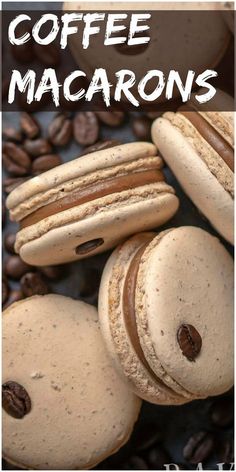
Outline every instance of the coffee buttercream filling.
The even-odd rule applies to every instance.
[[[20,229],[22,229],[39,222],[45,218],[72,208],[79,205],[101,198],[114,193],[120,192],[153,183],[164,181],[164,175],[160,170],[155,169],[151,170],[146,170],[133,173],[129,175],[125,175],[95,183],[76,191],[72,192],[68,195],[46,205],[34,211],[21,220],[20,225]]]
[[[124,320],[126,328],[130,341],[135,352],[139,360],[143,365],[149,373],[154,382],[158,384],[166,389],[173,394],[174,393],[178,394],[164,383],[162,379],[160,379],[152,369],[149,364],[146,358],[141,345],[138,332],[135,310],[135,293],[137,281],[138,272],[141,259],[146,249],[150,243],[152,239],[151,239],[146,243],[144,243],[136,253],[131,262],[127,273],[124,285],[123,294],[123,306]]]
[[[216,131],[214,127],[209,124],[195,109],[189,106],[185,106],[179,108],[178,112],[185,116],[192,124],[200,134],[220,156],[231,170],[234,171],[234,150],[226,140]]]

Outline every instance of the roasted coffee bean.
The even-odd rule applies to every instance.
[[[61,158],[59,155],[55,154],[48,154],[39,157],[34,160],[32,164],[32,173],[34,174],[38,174],[44,172],[53,168],[61,164],[62,162]]]
[[[87,297],[97,296],[99,287],[100,277],[100,272],[95,268],[86,267],[83,273],[83,276],[79,289],[80,296],[83,298],[89,298]]]
[[[109,140],[99,141],[93,145],[87,147],[83,149],[83,150],[80,154],[80,156],[86,155],[94,152],[102,150],[111,148],[117,146],[121,144],[121,142],[117,140],[112,140],[113,139]]]
[[[25,140],[24,144],[24,148],[29,155],[33,158],[40,157],[38,156],[49,154],[52,152],[52,147],[50,143],[47,139],[41,138],[40,138],[32,140],[30,139]]]
[[[161,116],[162,112],[160,111],[154,111],[150,112],[146,112],[145,114],[149,119],[153,120]]]
[[[16,237],[16,234],[14,233],[7,233],[4,238],[4,246],[6,251],[11,254],[15,254],[14,246]]]
[[[98,140],[99,132],[99,127],[98,120],[94,112],[80,112],[76,114],[76,115],[73,121],[73,131],[75,140],[81,145],[86,146],[92,145]]]
[[[3,138],[6,140],[12,141],[16,143],[20,143],[22,140],[22,135],[21,131],[11,126],[10,126],[3,128]]]
[[[51,280],[58,280],[66,275],[67,270],[65,266],[63,265],[58,265],[56,266],[46,266],[38,268],[43,275],[47,278]]]
[[[136,117],[132,122],[132,127],[134,135],[140,140],[145,141],[150,141],[151,139],[151,121],[147,118],[143,116],[141,117]]]
[[[10,178],[5,178],[3,181],[3,188],[6,194],[8,194],[17,187],[23,183],[27,180],[29,179],[29,177],[25,178],[19,177],[8,177]]]
[[[161,441],[162,437],[160,430],[158,430],[157,425],[156,423],[149,421],[145,421],[142,425],[142,427],[135,429],[135,430],[132,435],[131,439],[133,444],[134,444],[137,451],[145,451]]]
[[[230,464],[234,462],[234,449],[233,438],[228,438],[223,440],[222,441],[221,439],[217,445],[216,454],[217,458],[217,462],[221,463]]]
[[[98,239],[91,240],[86,242],[79,245],[75,248],[75,251],[77,255],[83,255],[91,252],[104,243],[104,240],[101,238],[96,238]]]
[[[162,446],[158,445],[157,444],[149,453],[147,459],[150,470],[166,470],[164,464],[167,464],[171,462],[170,458],[168,454]]]
[[[14,381],[8,381],[2,385],[2,405],[4,410],[11,416],[15,418],[20,419],[30,412],[31,408],[31,400],[28,393],[23,386],[18,383]]]
[[[17,290],[11,290],[9,294],[8,298],[3,307],[4,310],[10,306],[12,304],[23,299],[25,297],[20,289],[15,289]]]
[[[4,167],[8,173],[14,176],[22,176],[27,174],[30,170],[31,165],[31,161],[29,156],[26,151],[19,146],[12,142],[6,142],[3,146],[2,162]]]
[[[6,209],[5,200],[6,199],[2,198],[2,227],[4,227],[6,222]]]
[[[39,124],[35,118],[30,114],[25,112],[22,112],[20,116],[20,122],[21,128],[26,136],[28,137],[26,138],[32,139],[36,138],[40,133],[40,128]]]
[[[2,276],[2,305],[4,305],[7,301],[9,294],[9,287],[8,282],[6,277]]]
[[[14,280],[18,280],[27,272],[31,269],[32,271],[32,267],[27,264],[17,255],[11,255],[5,260],[4,265],[4,274],[8,277]]]
[[[214,441],[213,437],[210,433],[203,431],[194,434],[188,441],[183,450],[183,456],[185,460],[192,464],[197,464],[205,461],[209,457],[212,452],[214,448]]]
[[[41,274],[37,272],[28,272],[21,278],[20,282],[22,291],[25,297],[30,297],[34,295],[44,295],[48,293],[49,289]]]
[[[211,420],[214,425],[218,427],[222,427],[222,428],[230,426],[233,422],[234,418],[234,400],[226,397],[227,398],[220,398],[215,400],[212,406],[211,411]]]
[[[200,352],[201,351],[202,341],[201,337],[197,330],[192,325],[188,324],[182,324],[179,328],[177,334],[177,339],[182,352],[185,357],[190,361],[194,361]]]
[[[60,50],[57,45],[53,44],[53,43],[46,45],[41,45],[37,43],[34,43],[33,50],[36,57],[40,62],[41,63],[52,68],[58,66],[60,62],[61,57],[60,54]]]
[[[52,144],[56,146],[66,146],[71,139],[72,135],[72,124],[71,120],[66,117],[66,115],[62,114],[58,114],[52,121],[49,126],[48,130],[49,138]]]
[[[122,111],[97,111],[96,114],[102,123],[111,127],[116,127],[120,126],[123,122],[125,118],[125,113]]]

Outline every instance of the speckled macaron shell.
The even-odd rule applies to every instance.
[[[162,236],[154,239],[144,253],[140,263],[136,289],[136,317],[139,336],[143,351],[151,366],[155,371],[157,359],[168,375],[188,391],[198,396],[205,397],[213,395],[218,395],[228,390],[233,384],[234,371],[233,360],[233,260],[219,240],[201,229],[196,227],[180,227],[169,231]],[[177,340],[177,332],[181,324],[190,324],[196,328],[202,339],[202,349],[193,363],[183,355]]]
[[[233,382],[233,263],[232,258],[216,238],[199,228],[193,227],[181,227],[164,231],[157,235],[153,233],[144,233],[134,236],[117,248],[109,258],[104,270],[99,291],[99,315],[102,332],[108,350],[116,368],[126,379],[133,391],[145,400],[159,404],[181,404],[192,400],[222,393],[230,388]],[[135,313],[138,334],[143,353],[151,371],[143,363],[137,353],[127,330],[123,301],[125,279],[132,260],[140,247],[150,241],[143,253],[139,265],[135,293]],[[202,348],[195,361],[191,361],[184,356],[177,340],[177,332],[181,324],[192,324],[198,331],[202,339]]]
[[[3,313],[3,383],[12,380],[24,386],[31,398],[32,406],[31,411],[21,419],[16,419],[10,416],[3,410],[3,456],[10,462],[28,469],[74,470],[91,468],[117,450],[128,440],[140,409],[140,401],[122,381],[114,369],[105,349],[98,322],[96,309],[82,302],[58,295],[35,296],[15,304]]]
[[[143,399],[152,403],[168,405],[169,404],[182,404],[194,399],[194,396],[171,378],[167,374],[160,365],[156,368],[160,381],[155,378],[151,374],[140,360],[133,346],[128,334],[124,318],[123,305],[123,291],[126,277],[131,261],[142,244],[146,243],[156,236],[156,233],[141,233],[134,236],[114,250],[104,269],[100,286],[99,297],[99,316],[101,328],[106,345],[110,355],[115,365],[119,372],[126,380],[133,391]],[[161,381],[165,376],[165,382]]]
[[[159,118],[153,123],[152,132],[152,136],[153,140],[159,148],[162,155],[185,191],[192,201],[211,223],[218,232],[227,240],[233,244],[234,240],[233,222],[234,220],[234,174],[231,170],[219,155],[200,134],[185,116],[178,112],[174,113],[168,112],[163,117]],[[229,143],[232,147],[233,137],[233,113],[227,112],[223,113],[202,111],[201,114]]]
[[[15,249],[27,263],[35,265],[56,264],[68,262],[90,256],[113,247],[128,236],[137,232],[149,229],[161,225],[171,218],[177,210],[179,203],[172,187],[164,182],[154,182],[107,195],[46,217],[39,221],[21,230],[17,233]],[[75,191],[84,186],[114,178],[125,173],[127,174],[145,169],[155,168],[160,169],[162,165],[162,159],[156,155],[156,148],[152,143],[136,142],[93,153],[65,164],[32,179],[16,189],[8,196],[7,205],[10,210],[10,215],[13,220],[19,221],[34,211]],[[81,244],[95,239],[103,239],[103,244],[94,247],[89,253],[79,254],[76,248]]]

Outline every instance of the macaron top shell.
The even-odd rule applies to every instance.
[[[14,418],[3,410],[3,456],[11,462],[29,469],[89,469],[122,446],[130,435],[140,409],[140,401],[122,382],[114,370],[105,349],[99,328],[96,309],[84,303],[57,295],[31,297],[8,308],[3,314],[3,383],[14,380],[25,388],[31,399],[31,411],[20,419]]]
[[[233,262],[231,257],[217,239],[199,228],[193,227],[180,227],[167,232],[163,237],[159,236],[153,240],[143,254],[138,274],[136,290],[136,316],[140,340],[144,353],[155,371],[155,357],[160,362],[169,375],[190,392],[203,397],[220,394],[230,388],[233,382]],[[182,324],[193,325],[200,335],[202,340],[202,346],[199,354],[192,362],[183,353],[177,339],[178,330]]]

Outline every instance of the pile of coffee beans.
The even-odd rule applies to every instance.
[[[150,141],[152,121],[158,116],[159,112],[125,114],[121,112],[81,112],[52,113],[53,118],[44,133],[36,115],[24,112],[20,114],[19,127],[8,126],[3,131],[3,164],[5,175],[3,181],[3,223],[5,227],[3,243],[4,249],[4,258],[2,284],[2,297],[3,309],[18,300],[37,294],[60,293],[61,285],[69,289],[68,295],[74,296],[90,303],[96,304],[100,279],[107,255],[102,254],[86,260],[62,266],[32,267],[23,262],[14,250],[15,236],[15,228],[9,222],[5,206],[5,198],[13,189],[28,179],[60,164],[64,159],[65,150],[72,144],[79,147],[73,158],[121,144],[120,137],[129,135],[129,142],[133,138]],[[217,470],[216,463],[224,463],[223,470],[229,470],[233,461],[233,390],[219,397],[195,402],[179,407],[161,407],[148,404],[144,402],[141,414],[130,440],[121,450],[97,466],[97,470],[167,470],[195,470],[200,462],[204,470]],[[195,351],[187,353],[192,359],[200,342],[195,333],[191,333],[195,340]],[[186,329],[191,330],[189,326],[182,329],[179,337],[180,343]],[[12,469],[12,467],[4,461],[2,469]]]

